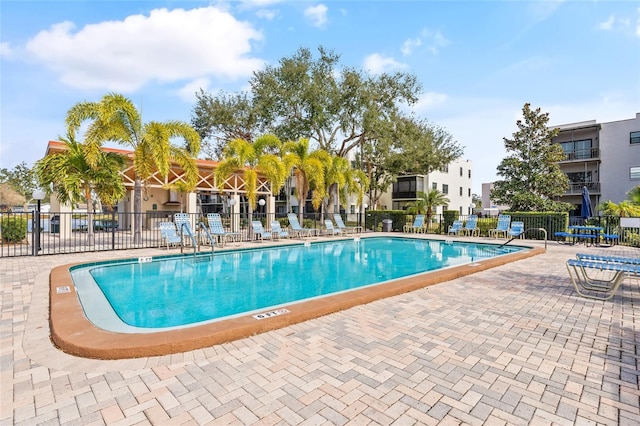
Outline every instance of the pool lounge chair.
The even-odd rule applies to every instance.
[[[583,297],[598,300],[608,300],[615,296],[618,289],[623,281],[628,278],[640,278],[640,265],[631,263],[614,262],[580,259],[569,259],[566,263],[567,269],[572,282],[578,294]],[[597,278],[593,274],[601,275]]]
[[[260,240],[261,242],[265,239],[272,239],[272,235],[271,232],[265,231],[260,221],[253,221],[251,222],[254,235],[255,238]]]
[[[524,234],[524,223],[520,221],[514,221],[516,222],[512,222],[509,230],[507,233],[508,237],[515,238],[522,238]]]
[[[291,227],[292,233],[299,236],[301,238],[314,236],[318,236],[318,229],[312,228],[304,228],[301,226],[295,213],[289,213],[287,216]]]
[[[477,226],[478,216],[476,215],[470,215],[467,219],[466,223],[465,223],[463,228],[461,229],[459,233],[461,233],[466,236],[479,236],[479,229]]]
[[[220,241],[221,246],[222,246],[229,241],[239,243],[240,241],[240,233],[225,231],[220,214],[216,213],[210,213],[206,215],[210,234]]]
[[[403,228],[404,233],[405,232],[409,232],[420,233],[424,232],[424,222],[425,216],[422,214],[418,214],[415,218],[413,224],[405,224]]]
[[[498,215],[498,221],[497,225],[495,229],[491,229],[488,231],[489,237],[498,238],[502,236],[506,238],[510,227],[511,219],[511,215]]]
[[[176,229],[175,223],[171,222],[161,222],[157,224],[160,231],[162,243],[167,245],[167,250],[171,246],[178,246],[182,244],[182,240]]]
[[[363,227],[361,226],[357,226],[349,227],[345,226],[345,225],[342,218],[339,213],[335,213],[334,216],[334,220],[338,229],[343,230],[341,231],[345,234],[352,233],[362,233],[363,231]]]
[[[274,220],[272,221],[271,222],[271,231],[273,239],[288,238],[289,238],[289,233],[287,230],[283,230],[279,221],[275,220]]]
[[[177,233],[183,237],[184,241],[183,243],[191,244],[196,247],[197,245],[196,235],[192,228],[190,219],[189,214],[185,213],[174,213],[174,222],[177,228]]]
[[[449,226],[448,231],[448,235],[460,235],[461,232],[463,228],[463,222],[460,220],[455,220],[452,225]]]
[[[324,220],[325,225],[325,229],[324,231],[325,235],[332,236],[339,235],[343,233],[340,229],[333,226],[333,222],[329,219]]]

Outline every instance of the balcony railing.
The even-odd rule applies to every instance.
[[[581,195],[583,186],[587,188],[591,195],[600,194],[600,182],[586,182],[582,183],[571,183],[569,188],[564,195]]]
[[[599,159],[599,148],[589,148],[591,149],[586,149],[571,151],[565,153],[565,158],[563,162],[579,161],[590,160],[594,160]]]

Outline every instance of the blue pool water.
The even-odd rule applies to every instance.
[[[135,259],[124,262],[102,263],[73,268],[72,276],[86,315],[97,326],[115,331],[132,332],[142,329],[167,329],[276,308],[283,305],[375,284],[428,271],[470,263],[474,261],[522,250],[523,247],[508,246],[500,248],[494,245],[402,238],[373,237],[356,240],[341,240],[257,249],[216,252],[214,256],[169,256],[158,259]]]

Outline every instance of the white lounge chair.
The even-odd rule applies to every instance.
[[[271,230],[272,236],[274,239],[285,238],[289,238],[289,233],[287,230],[283,230],[279,221],[275,220],[274,219],[271,223]]]
[[[463,227],[459,232],[460,233],[467,236],[479,236],[479,228],[477,227],[477,223],[478,219],[477,215],[471,215],[467,218],[466,222]]]
[[[239,243],[241,234],[239,233],[226,231],[223,225],[222,220],[220,214],[216,213],[208,213],[207,216],[207,220],[210,233],[220,241],[221,246],[222,246],[229,241]]]
[[[272,239],[272,236],[271,232],[265,231],[260,221],[253,221],[251,222],[253,230],[253,231],[255,238],[261,240],[261,241],[265,239]]]
[[[614,297],[621,283],[627,278],[640,278],[640,264],[608,261],[604,261],[580,259],[569,259],[566,264],[569,275],[577,293],[582,297],[599,300],[608,300]],[[601,275],[597,278],[593,274]]]
[[[334,235],[339,235],[343,233],[339,228],[334,228],[333,223],[329,218],[324,221],[325,225],[325,235],[336,236]]]
[[[157,224],[160,231],[161,237],[162,242],[167,245],[167,250],[171,246],[181,245],[182,241],[181,237],[177,232],[175,224],[172,222],[161,222]]]
[[[336,225],[344,234],[348,234],[349,232],[354,233],[359,233],[363,232],[363,227],[361,226],[357,226],[349,227],[345,226],[345,225],[341,216],[337,213],[334,213],[334,218]]]
[[[289,213],[287,216],[293,233],[298,235],[301,238],[305,237],[318,236],[318,229],[312,228],[304,228],[301,226],[295,213]]]
[[[456,220],[449,226],[448,231],[448,235],[459,235],[461,232],[463,228],[463,224],[462,220]]]

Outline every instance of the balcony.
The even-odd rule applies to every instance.
[[[566,152],[565,155],[565,159],[561,161],[562,163],[569,162],[591,160],[599,160],[599,148],[588,148],[590,149],[585,149]]]
[[[393,200],[402,199],[411,199],[413,200],[417,199],[417,192],[415,191],[396,191],[392,192],[392,198]]]
[[[581,183],[571,182],[568,190],[564,194],[565,196],[574,195],[582,195],[582,189],[585,185],[591,195],[600,194],[600,182],[589,182]]]

